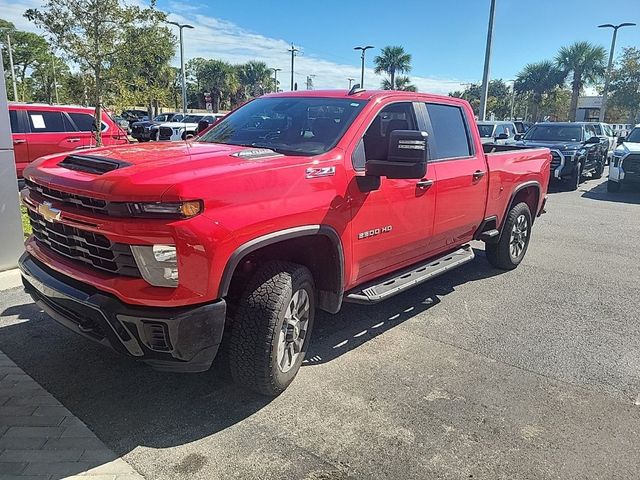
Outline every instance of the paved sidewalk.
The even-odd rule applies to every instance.
[[[111,480],[140,480],[144,479],[133,468],[103,444],[86,426],[0,351],[0,480],[18,479],[25,480],[56,480],[68,478]]]

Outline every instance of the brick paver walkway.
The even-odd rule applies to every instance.
[[[18,479],[25,480],[56,480],[68,478],[111,480],[140,480],[144,479],[133,468],[103,444],[85,425],[0,351],[0,480]]]

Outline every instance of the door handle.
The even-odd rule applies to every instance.
[[[19,144],[23,144],[27,142],[26,141],[25,139],[15,139],[14,141],[13,139],[13,144],[15,145]]]
[[[416,183],[416,186],[421,189],[426,189],[432,186],[434,182],[435,181],[431,180],[423,179],[425,180],[421,180]]]
[[[476,181],[482,178],[487,173],[484,171],[478,170],[473,173],[473,177],[474,181]]]
[[[68,141],[67,142],[71,143],[75,143],[80,142],[80,139],[78,138],[71,138],[66,140]]]

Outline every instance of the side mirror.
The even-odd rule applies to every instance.
[[[522,140],[524,136],[523,134],[516,134],[514,137],[515,140],[518,141]]]
[[[196,134],[199,134],[210,126],[210,123],[206,120],[200,120],[197,127]]]
[[[395,130],[389,133],[389,144],[387,160],[378,160],[374,159],[366,161],[365,168],[366,175],[380,177],[384,176],[391,179],[421,179],[426,175],[427,163],[427,133],[422,131],[404,130]]]
[[[600,143],[600,138],[596,136],[592,136],[584,143],[589,144],[596,144]]]
[[[504,133],[501,133],[494,138],[497,140],[505,140],[509,138],[508,134]]]
[[[620,145],[626,141],[626,137],[622,136],[618,136],[620,137],[617,137],[617,145]]]

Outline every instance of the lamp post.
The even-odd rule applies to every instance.
[[[10,71],[12,79],[13,92],[14,98],[12,99],[16,102],[18,101],[17,90],[17,86],[16,82],[14,66],[13,62],[11,42],[9,31],[6,31],[6,39],[7,43],[6,44],[8,52],[9,60]]]
[[[277,78],[278,72],[282,70],[281,68],[273,68],[271,69],[274,73],[274,79],[275,89],[275,93],[277,93],[279,89],[278,88],[278,82]]]
[[[364,88],[364,82],[365,60],[365,54],[366,50],[374,48],[373,46],[368,45],[366,46],[358,46],[354,47],[354,50],[360,50],[361,52],[361,77],[360,88]]]
[[[490,78],[490,66],[492,47],[492,41],[494,22],[496,0],[491,0],[489,20],[486,45],[485,56],[482,85],[479,117],[482,122],[486,119],[486,107],[488,95],[488,90]]]
[[[290,88],[293,92],[295,87],[294,82],[294,59],[296,55],[299,50],[292,43],[290,49],[286,50],[291,53],[291,77]]]
[[[598,26],[598,28],[612,28],[613,30],[612,40],[608,63],[607,70],[605,76],[605,83],[603,93],[602,104],[599,117],[600,122],[604,122],[608,92],[608,90],[613,60],[617,33],[618,29],[627,26],[635,26],[635,23],[626,22],[617,25],[609,24],[603,24]]]
[[[182,100],[182,113],[186,114],[187,97],[186,90],[186,77],[184,65],[184,52],[183,33],[183,29],[186,28],[193,29],[194,27],[188,24],[181,24],[177,22],[168,21],[167,23],[177,26],[179,29],[180,51],[181,73]]]

